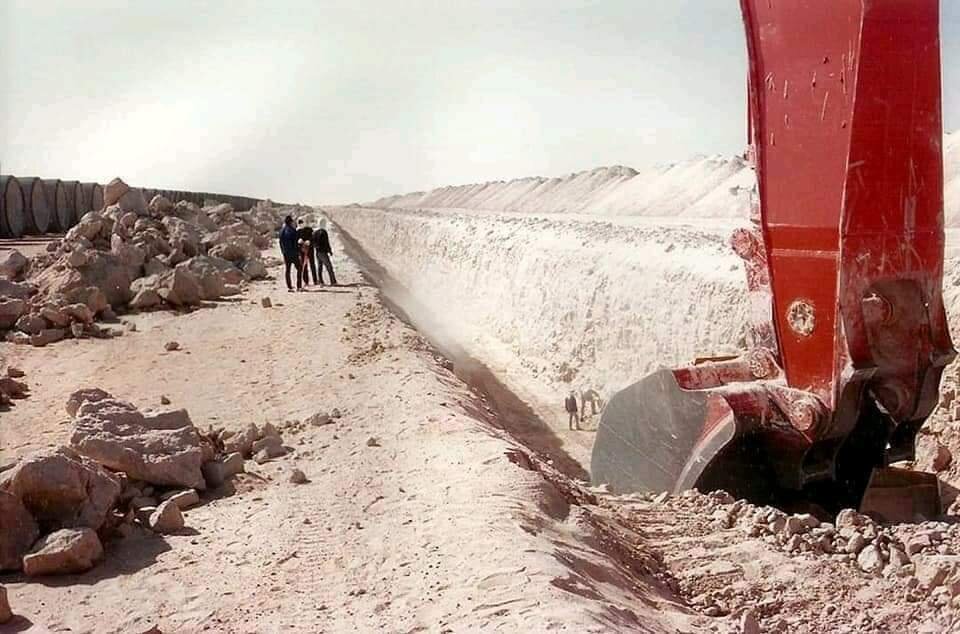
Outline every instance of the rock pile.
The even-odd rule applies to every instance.
[[[203,208],[184,200],[175,205],[159,195],[147,204],[139,190],[131,189],[117,178],[108,188],[115,193],[107,199],[115,201],[99,212],[88,212],[61,240],[49,245],[48,252],[28,259],[14,250],[0,260],[0,331],[7,331],[7,341],[43,346],[68,337],[109,337],[123,335],[121,329],[99,327],[95,322],[98,317],[110,318],[118,311],[192,306],[238,293],[243,282],[268,276],[260,250],[269,247],[284,212],[264,202],[247,212],[237,213],[227,203]]]
[[[278,431],[268,424],[259,429],[252,424],[238,450],[224,451],[222,437],[231,437],[224,432],[212,435],[199,432],[184,409],[142,410],[96,387],[75,391],[66,402],[66,411],[72,419],[73,429],[69,447],[42,451],[23,459],[0,475],[0,570],[22,570],[28,575],[66,574],[88,571],[103,554],[102,540],[110,536],[129,534],[137,526],[163,535],[183,529],[185,522],[182,511],[200,502],[199,490],[218,487],[244,469],[244,454],[249,455],[260,442],[260,449],[278,447],[272,457],[286,452]]]
[[[741,533],[744,543],[759,539],[791,560],[829,568],[863,584],[869,583],[888,592],[892,590],[904,605],[902,612],[908,615],[915,605],[917,613],[947,619],[960,608],[960,525],[933,521],[911,524],[883,524],[851,509],[842,510],[831,523],[806,513],[787,513],[769,506],[756,506],[721,491],[703,494],[693,490],[675,496],[664,494],[634,494],[616,497],[618,508],[639,508],[698,517],[704,533],[710,535],[727,534],[722,543],[741,542],[732,534]],[[719,579],[740,578],[742,571],[731,562],[731,573],[722,569],[724,562],[714,562],[707,566],[682,573],[681,586],[688,587],[689,601],[710,616],[737,614],[740,609],[760,606],[764,614],[771,615],[784,601],[774,583],[760,597],[758,588],[747,584],[705,582],[702,577]],[[764,619],[764,630],[777,631],[772,621]],[[817,618],[842,618],[839,613]],[[862,631],[873,630],[864,622]],[[791,623],[802,617],[793,614]]]

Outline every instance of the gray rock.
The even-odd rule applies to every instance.
[[[104,552],[96,532],[88,527],[80,529],[62,529],[54,532],[39,540],[29,554],[23,557],[23,571],[29,576],[81,573],[91,569]]]
[[[291,472],[290,476],[289,481],[294,484],[304,484],[310,482],[302,470],[294,468]]]

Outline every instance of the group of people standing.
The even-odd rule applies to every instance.
[[[599,393],[595,390],[591,388],[585,388],[580,391],[580,401],[579,408],[576,392],[572,389],[565,399],[564,404],[565,411],[568,413],[568,426],[570,430],[579,430],[580,426],[587,416],[587,405],[590,404],[591,416],[597,415],[598,409],[602,410],[604,403]]]
[[[330,286],[337,284],[330,257],[332,253],[328,234],[323,219],[315,231],[303,218],[299,219],[295,228],[293,217],[288,215],[285,219],[279,235],[279,242],[285,265],[285,279],[288,292],[294,292],[291,276],[291,268],[296,269],[296,291],[301,291],[309,284],[311,278],[314,285],[324,285],[323,272],[325,267],[328,274]]]

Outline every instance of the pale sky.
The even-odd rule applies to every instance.
[[[352,202],[444,185],[536,175],[554,176],[603,165],[621,164],[639,168],[705,153],[733,154],[743,151],[746,53],[737,0],[529,0],[499,1],[352,0],[339,2],[92,1],[0,0],[0,171],[105,182],[117,174],[133,184],[162,188],[213,191],[312,203]],[[960,1],[943,1],[944,106],[946,127],[953,130],[960,120],[960,94],[953,69],[960,60]]]

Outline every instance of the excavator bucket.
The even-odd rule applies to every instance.
[[[718,450],[699,446],[701,430],[706,419],[707,395],[702,392],[685,392],[679,386],[671,370],[662,369],[615,394],[604,408],[592,458],[592,477],[595,481],[606,482],[614,492],[642,490],[672,491],[680,480],[689,462],[712,461]],[[728,443],[735,436],[734,424],[722,424],[717,445]]]
[[[683,389],[673,370],[661,369],[615,394],[604,408],[592,454],[591,471],[593,482],[606,484],[612,492],[655,491],[677,492],[692,488],[703,490],[722,489],[742,497],[766,501],[772,500],[771,482],[760,447],[753,442],[756,438],[749,433],[758,423],[753,415],[737,415],[727,398],[732,395],[717,391]],[[755,402],[746,411],[756,411]]]
[[[745,264],[751,319],[748,351],[741,357],[657,372],[612,396],[600,419],[591,464],[593,480],[620,492],[724,489],[763,503],[793,494],[828,510],[859,505],[871,481],[889,485],[866,501],[883,506],[895,486],[873,474],[894,462],[913,458],[916,434],[936,406],[942,369],[955,357],[943,307],[942,284],[944,246],[939,21],[939,0],[836,0],[813,2],[741,1],[748,51],[749,153],[758,177],[752,228],[737,230],[731,244]],[[921,483],[910,488],[929,500],[936,489]]]

